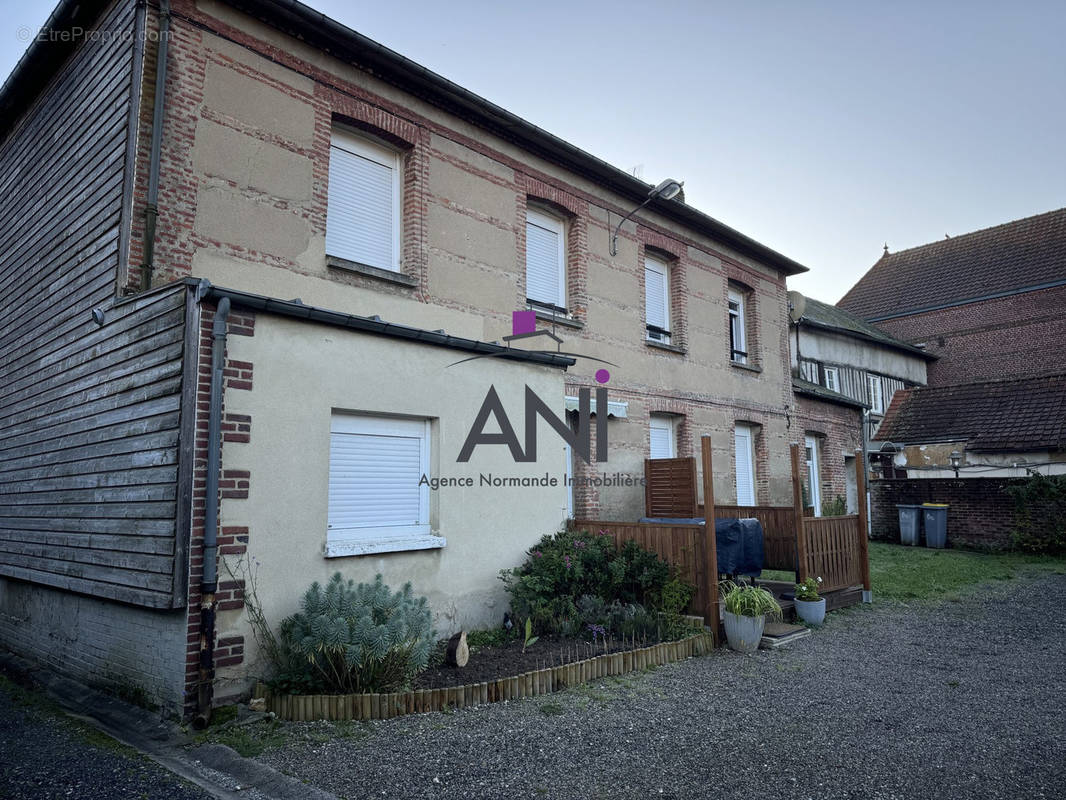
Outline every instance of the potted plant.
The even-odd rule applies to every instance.
[[[724,622],[728,644],[731,649],[743,653],[751,653],[758,649],[767,617],[774,619],[781,619],[781,608],[773,594],[766,589],[748,584],[738,584],[731,581],[726,581],[721,584],[721,590],[723,594]]]
[[[805,622],[814,626],[820,626],[824,621],[826,610],[826,599],[820,596],[818,591],[822,578],[807,577],[803,582],[795,584],[795,607],[797,615]]]

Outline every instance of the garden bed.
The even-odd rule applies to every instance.
[[[605,643],[602,639],[595,643],[578,639],[558,637],[540,637],[536,644],[523,650],[523,642],[519,639],[500,644],[472,647],[468,663],[463,668],[442,663],[430,667],[417,676],[413,683],[414,689],[431,689],[491,681],[542,669],[581,661],[608,654],[630,651],[647,646],[647,642],[611,639]]]
[[[517,675],[435,688],[419,688],[404,692],[375,694],[319,695],[274,695],[262,683],[257,687],[256,696],[265,698],[267,707],[281,719],[293,721],[363,719],[386,719],[412,713],[420,713],[472,706],[546,694],[603,677],[623,674],[684,659],[709,652],[713,646],[712,635],[701,632],[676,641],[599,655],[558,665],[529,670]]]

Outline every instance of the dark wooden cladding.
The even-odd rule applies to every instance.
[[[135,57],[134,2],[118,2],[93,26],[102,34],[78,47],[49,87],[0,145],[0,416],[0,575],[147,607],[168,608],[184,605],[184,542],[178,538],[181,394],[190,377],[185,365],[189,316],[188,289],[184,284],[116,304],[114,294],[119,277],[124,184],[127,180],[129,128]],[[105,323],[98,327],[90,317],[94,308],[105,310]]]

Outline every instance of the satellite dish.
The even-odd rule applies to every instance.
[[[807,301],[804,295],[799,292],[791,289],[787,294],[789,303],[789,316],[793,322],[798,322],[804,315]]]

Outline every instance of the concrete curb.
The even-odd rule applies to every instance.
[[[224,745],[208,744],[189,749],[193,741],[174,722],[164,719],[157,713],[132,705],[103,692],[57,674],[11,653],[0,652],[0,671],[14,678],[16,682],[36,688],[56,703],[69,715],[89,724],[120,742],[138,751],[176,775],[196,785],[220,800],[250,800],[257,797],[266,800],[338,800],[333,795],[303,783],[251,759],[245,758]]]

